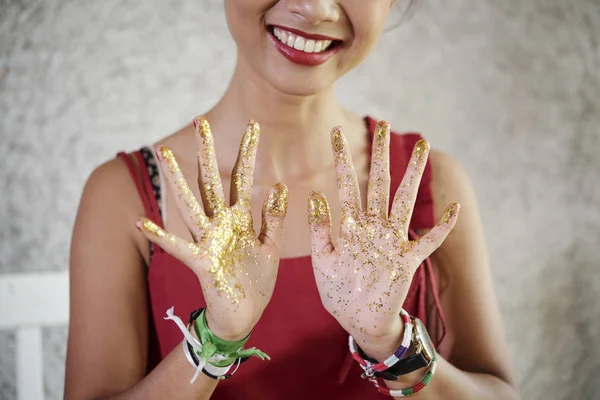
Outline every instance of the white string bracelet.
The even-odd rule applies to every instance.
[[[189,346],[187,341],[183,340],[182,343],[183,350],[186,357],[190,364],[196,371],[189,383],[193,384],[199,375],[202,370],[218,378],[227,374],[235,362],[227,366],[223,367],[218,367],[213,365],[209,363],[206,363],[203,368],[199,368],[199,364],[195,362],[190,352]],[[240,359],[238,359],[237,364],[236,370],[233,372],[235,373],[239,367]]]
[[[215,354],[207,360],[200,357],[198,357],[198,365],[193,359],[188,346],[188,342],[199,354],[204,346],[189,332],[188,328],[178,316],[174,315],[174,307],[172,307],[166,311],[167,317],[164,317],[165,320],[170,320],[176,323],[176,324],[183,334],[185,339],[182,342],[184,353],[187,359],[196,371],[189,383],[193,384],[203,369],[212,375],[217,376],[221,376],[226,374],[234,363],[224,367],[217,367],[212,365],[207,361],[216,362],[220,362],[227,358],[220,354]]]

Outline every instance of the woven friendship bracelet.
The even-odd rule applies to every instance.
[[[364,371],[363,378],[373,378],[375,372],[381,372],[386,370],[395,364],[403,358],[411,344],[413,327],[410,316],[403,308],[401,311],[401,317],[404,323],[404,333],[402,342],[399,348],[390,356],[382,362],[378,363],[373,363],[363,358],[358,351],[356,342],[352,336],[349,337],[349,346],[352,356],[359,364]]]
[[[373,379],[371,380],[375,385],[380,393],[390,396],[395,397],[408,397],[422,390],[431,380],[436,371],[437,365],[437,355],[435,355],[430,366],[428,371],[420,382],[409,388],[403,389],[399,389],[391,390],[387,387],[382,379]]]

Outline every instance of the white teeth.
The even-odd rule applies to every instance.
[[[315,43],[314,40],[309,40],[305,43],[304,50],[304,51],[308,53],[312,53],[313,52],[315,47]]]
[[[301,37],[298,36],[294,45],[294,49],[303,51],[304,49],[305,43],[305,39]]]
[[[331,40],[310,40],[300,36],[291,33],[278,28],[274,28],[273,33],[276,38],[281,42],[297,50],[302,51],[309,53],[316,53],[321,52],[326,50],[332,42]]]

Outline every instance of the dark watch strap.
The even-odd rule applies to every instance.
[[[374,373],[375,376],[385,380],[394,381],[398,380],[401,375],[408,374],[422,368],[429,366],[430,362],[422,353],[417,353],[399,361],[391,367],[384,371]],[[359,354],[366,360],[373,363],[377,363],[378,361],[369,357],[358,347]]]

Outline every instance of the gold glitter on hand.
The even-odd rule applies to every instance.
[[[459,212],[460,210],[460,205],[457,203],[452,203],[452,204],[448,206],[442,218],[443,223],[447,224],[451,222]]]
[[[252,190],[254,167],[260,132],[260,128],[258,123],[251,120],[248,124],[240,145],[238,159],[233,173],[234,193],[232,193],[232,202],[238,202],[249,206]]]
[[[310,193],[308,202],[309,206],[309,222],[311,225],[318,224],[331,224],[331,219],[329,205],[327,201],[321,193],[314,191]]]
[[[164,230],[151,220],[145,218],[141,220],[141,225],[143,230],[157,237],[162,238],[166,236],[167,234]]]
[[[203,139],[212,141],[212,132],[209,124],[207,120],[204,116],[199,116],[194,119],[194,125],[196,129],[198,135]]]
[[[343,150],[345,146],[345,139],[344,139],[341,127],[336,127],[332,130],[331,139],[332,144],[335,154],[336,152],[336,155],[343,151]]]
[[[429,143],[421,138],[415,145],[413,152],[414,155],[417,163],[421,163],[426,160],[426,156],[428,155],[430,148]]]
[[[356,177],[347,142],[340,128],[334,128],[330,136],[335,162],[339,197],[342,210],[339,234],[333,247],[330,242],[330,231],[323,230],[323,224],[331,222],[328,205],[323,196],[313,191],[309,198],[309,221],[312,227],[312,260],[318,287],[323,305],[351,335],[372,338],[388,333],[398,324],[400,310],[408,292],[413,275],[423,259],[427,257],[440,245],[450,229],[447,222],[455,220],[456,206],[450,207],[443,220],[446,224],[438,225],[424,241],[409,239],[408,232],[413,209],[429,151],[429,144],[422,139],[417,142],[404,177],[395,197],[391,217],[386,216],[389,203],[389,123],[379,121],[374,132],[372,159],[368,185],[367,209],[363,210],[356,184]]]
[[[225,203],[211,128],[205,117],[194,118],[198,151],[198,177],[201,199],[193,194],[172,151],[162,145],[157,152],[161,167],[175,198],[175,202],[188,228],[192,233],[193,241],[188,241],[169,233],[150,220],[142,219],[136,224],[146,237],[185,264],[198,276],[208,308],[219,311],[211,312],[213,320],[227,332],[243,332],[247,334],[246,328],[254,325],[264,310],[273,293],[279,260],[277,229],[282,225],[287,209],[288,189],[283,183],[276,185],[265,202],[265,211],[269,219],[267,223],[273,228],[269,231],[271,242],[266,247],[254,230],[250,204],[255,158],[259,137],[259,124],[253,121],[249,123],[240,145],[235,175],[232,179],[241,199],[228,207]]]
[[[188,219],[197,226],[191,228],[192,233],[197,240],[200,236],[203,229],[209,225],[203,210],[196,197],[190,189],[184,176],[180,169],[172,150],[165,146],[161,146],[158,150],[159,161],[160,161],[167,180],[174,188],[178,194],[176,199],[178,203],[178,207],[184,218]],[[164,170],[164,159],[166,162],[167,171]]]
[[[287,212],[288,200],[288,188],[284,185],[279,183],[274,186],[274,190],[269,195],[264,207],[263,212],[266,216],[267,215],[280,218],[285,218]]]
[[[390,126],[389,122],[385,121],[379,121],[376,126],[374,136],[374,140],[377,141],[382,139],[389,135],[390,130]]]
[[[207,207],[206,211],[208,215],[218,212],[226,207],[221,180],[217,163],[212,132],[209,124],[205,117],[198,117],[193,120],[197,135],[198,148],[198,159],[200,167],[200,178],[205,194],[205,203]]]

